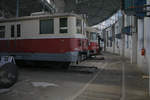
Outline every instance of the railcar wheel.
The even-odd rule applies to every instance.
[[[82,57],[79,53],[78,58],[76,64],[79,64],[81,62],[82,58]]]
[[[62,69],[69,69],[70,65],[70,63],[65,63],[62,65]]]
[[[17,82],[18,76],[18,69],[16,65],[12,63],[8,63],[4,65],[0,68],[0,88],[8,88],[15,84]]]

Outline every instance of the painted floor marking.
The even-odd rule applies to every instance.
[[[76,94],[68,100],[74,100],[85,91],[90,84],[96,79],[100,72],[99,70],[94,77],[90,80],[88,82],[82,89],[77,92],[77,94]],[[105,63],[102,68],[103,68],[108,65],[106,64],[108,63]]]

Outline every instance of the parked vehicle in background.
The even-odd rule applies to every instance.
[[[99,53],[100,47],[99,49],[100,45],[99,47],[100,44],[98,44],[98,30],[94,28],[90,27],[88,27],[86,28],[86,32],[89,42],[89,47],[88,45],[89,54],[90,56],[95,55]]]

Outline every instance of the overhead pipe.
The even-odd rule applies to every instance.
[[[16,0],[16,17],[19,17],[19,0]]]

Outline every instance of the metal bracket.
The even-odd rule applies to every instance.
[[[13,56],[2,56],[0,62],[0,67],[3,65],[7,63],[11,63],[16,64],[15,60]]]

